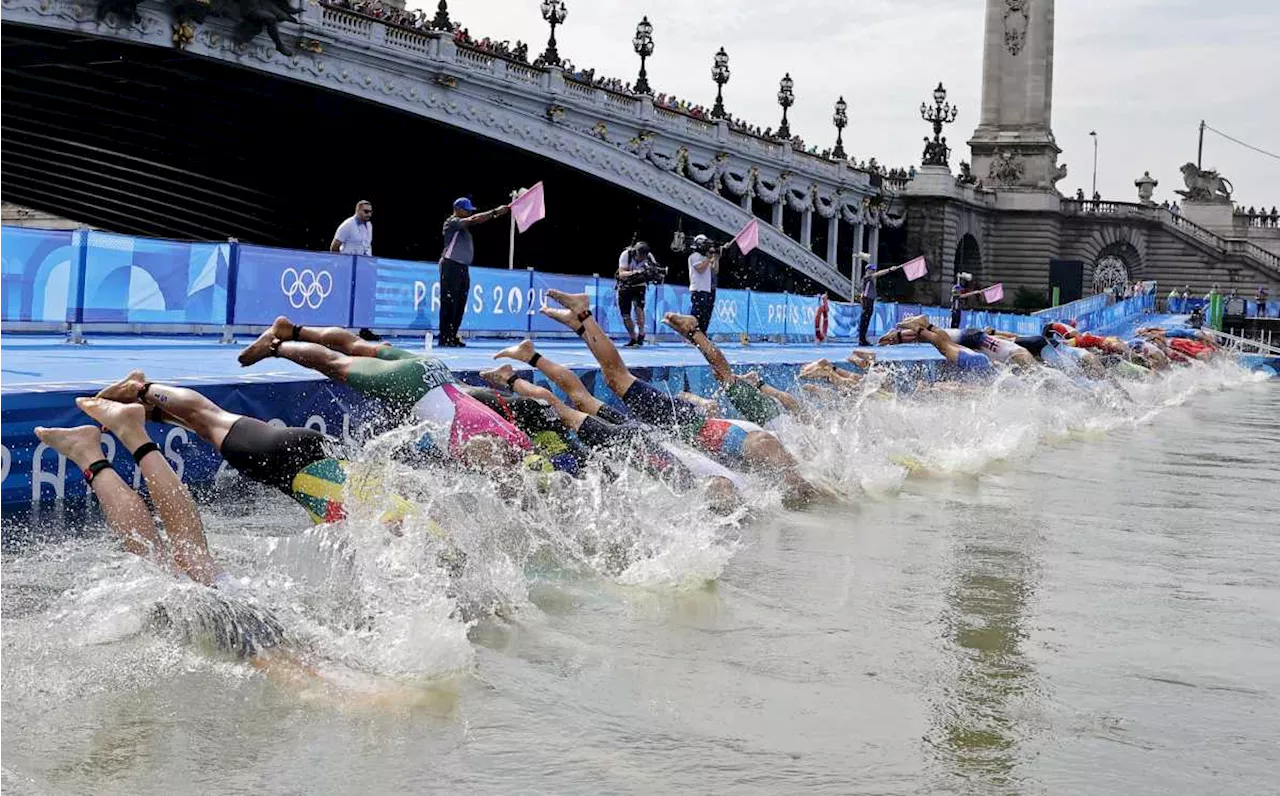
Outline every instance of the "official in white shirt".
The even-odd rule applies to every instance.
[[[371,219],[373,210],[371,203],[366,200],[362,200],[356,205],[354,214],[342,222],[337,229],[331,244],[330,251],[356,255],[373,256],[372,248],[373,232]]]
[[[704,235],[697,235],[693,242],[693,251],[688,258],[688,267],[692,306],[692,314],[698,321],[699,327],[704,333],[709,335],[709,326],[714,308],[715,298],[712,275],[718,273],[720,252],[719,247],[712,247],[708,238]]]

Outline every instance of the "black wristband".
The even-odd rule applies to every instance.
[[[531,367],[536,367],[537,363],[542,357],[541,353],[535,352],[531,357],[528,363]]]
[[[82,471],[86,482],[91,484],[94,479],[100,471],[107,469],[112,469],[112,465],[107,459],[102,459],[92,463]]]
[[[506,383],[507,389],[514,392],[514,383],[522,377],[518,374],[514,374],[507,379]]]
[[[145,403],[146,397],[153,384],[152,382],[145,382],[139,391],[137,397],[139,402]]]
[[[149,453],[154,451],[159,452],[160,448],[154,441],[149,441],[133,451],[132,455],[135,463],[140,464],[142,459]]]
[[[291,336],[291,341],[300,341],[300,333],[304,326],[297,324],[293,326]]]

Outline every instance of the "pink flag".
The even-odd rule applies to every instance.
[[[523,233],[535,222],[545,217],[545,209],[543,184],[541,181],[511,202],[510,209],[518,230]]]
[[[988,304],[1000,302],[1004,296],[1002,283],[996,283],[982,291],[983,298]]]
[[[731,243],[736,243],[742,255],[746,255],[759,245],[759,231],[758,220],[753,218],[735,237]]]
[[[924,257],[920,256],[903,264],[902,268],[906,277],[910,282],[919,279],[927,274],[927,264]]]

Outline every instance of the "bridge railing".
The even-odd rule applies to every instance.
[[[438,263],[276,248],[230,242],[182,242],[84,230],[50,230],[5,226],[0,229],[0,247],[4,252],[0,305],[4,331],[42,331],[98,325],[182,333],[229,333],[233,327],[263,327],[283,313],[302,323],[420,333],[438,330],[440,284]],[[626,334],[616,303],[614,280],[605,277],[474,267],[463,332],[498,335],[550,334],[565,330],[540,314],[550,288],[593,295],[600,324],[612,335]],[[718,289],[712,333],[734,337],[812,339],[819,301],[815,296],[748,290]],[[676,285],[650,285],[648,292],[650,334],[666,331],[656,321],[665,311],[691,312],[689,289]],[[1038,333],[1045,319],[990,310],[964,313],[965,326],[989,326],[1021,334]],[[906,316],[925,313],[946,325],[949,310],[880,301],[870,331],[878,335]],[[858,305],[831,302],[830,334],[837,340],[855,336],[861,311]]]

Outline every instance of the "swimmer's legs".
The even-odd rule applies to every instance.
[[[91,481],[91,488],[101,504],[110,530],[120,538],[126,551],[157,563],[168,564],[164,545],[149,511],[140,496],[111,468],[98,471]],[[101,431],[95,424],[71,428],[53,428],[37,427],[34,432],[41,441],[65,456],[84,472],[93,464],[104,459],[101,443]]]
[[[161,409],[166,419],[190,429],[220,452],[222,443],[230,429],[242,416],[223,409],[195,390],[154,383],[145,386],[145,393],[139,396],[144,405]],[[138,389],[140,393],[145,385],[139,384]]]
[[[771,386],[766,383],[762,383],[758,386],[762,393],[775,399],[792,415],[801,415],[803,412],[803,406],[795,396]]]
[[[208,586],[221,571],[209,552],[200,515],[188,491],[158,449],[154,449],[144,455],[138,463],[156,508],[172,546],[172,554],[175,565],[194,580]],[[140,405],[128,405],[96,398],[79,398],[76,405],[112,432],[127,450],[135,451],[152,441],[145,429],[145,409]]]
[[[558,321],[579,333],[599,364],[608,386],[617,396],[624,396],[636,379],[627,368],[611,339],[604,333],[590,313],[590,298],[585,294],[569,294],[553,289],[547,291],[547,295],[562,305],[565,310],[542,309],[544,315]]]
[[[376,357],[380,344],[364,340],[348,330],[338,327],[310,327],[293,324],[286,316],[279,316],[271,326],[241,352],[238,359],[242,366],[248,366],[271,356],[286,343],[308,343],[321,346],[331,351],[353,357]],[[309,368],[313,365],[299,362]]]
[[[578,409],[589,415],[595,415],[604,404],[587,390],[585,384],[567,367],[539,354],[534,361],[535,350],[533,340],[525,340],[520,344],[496,353],[494,358],[508,358],[529,364],[536,368],[561,390]]]
[[[705,334],[699,327],[697,317],[673,313],[667,313],[663,318],[663,323],[679,333],[700,351],[710,366],[718,382],[723,386],[727,386],[737,380],[729,364],[721,351]]]
[[[947,360],[953,364],[957,363],[965,349],[940,330],[933,327],[925,316],[921,315],[906,319],[899,324],[904,330],[914,330],[919,341],[931,343]]]
[[[543,400],[552,406],[566,426],[575,431],[580,427],[587,414],[567,405],[551,391],[518,376],[512,366],[504,364],[498,368],[479,372],[480,376],[495,387],[509,389],[516,394],[525,397]]]

